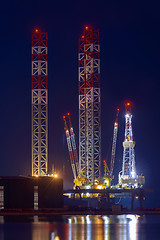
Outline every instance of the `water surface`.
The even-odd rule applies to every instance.
[[[108,216],[90,215],[85,216],[68,216],[52,217],[48,218],[44,217],[39,218],[36,216],[28,218],[13,217],[7,218],[0,217],[0,240],[63,240],[117,240],[137,240],[160,239],[160,216],[150,216],[128,215]]]

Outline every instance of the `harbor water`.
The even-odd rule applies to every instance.
[[[75,215],[76,216],[65,216],[46,218],[48,217],[36,217],[38,216],[24,218],[16,217],[10,217],[8,218],[0,217],[0,240],[63,240],[118,240],[156,240],[160,239],[160,215],[148,215],[144,216],[136,215],[114,215],[110,216],[96,215],[79,216]]]

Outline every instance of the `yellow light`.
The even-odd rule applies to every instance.
[[[103,189],[103,186],[102,185],[98,185],[97,188],[98,189]]]
[[[57,236],[53,239],[55,240],[59,240],[61,239]]]
[[[87,191],[86,196],[87,197],[91,196],[90,195]]]
[[[54,174],[54,178],[57,178],[59,176],[56,174]]]
[[[38,177],[38,175],[35,175],[35,177]]]

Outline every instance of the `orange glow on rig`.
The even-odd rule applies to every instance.
[[[132,103],[129,101],[128,100],[125,104],[126,107],[131,107]]]
[[[38,33],[40,31],[37,29],[35,29],[35,32]]]
[[[88,30],[89,28],[90,27],[86,26],[85,29]]]

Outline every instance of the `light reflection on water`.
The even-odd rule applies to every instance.
[[[110,216],[106,216],[89,215],[85,216],[75,216],[65,217],[63,223],[58,223],[58,224],[54,223],[50,224],[40,223],[32,223],[32,240],[63,240],[61,239],[70,240],[109,240],[113,239],[126,240],[132,240],[145,239],[144,234],[139,232],[137,227],[139,223],[145,223],[145,217],[141,217],[137,215],[128,215]],[[60,225],[62,226],[58,229],[59,224]]]
[[[146,239],[145,234],[144,228],[139,227],[145,223],[145,216],[131,215],[105,216],[95,215],[88,215],[86,216],[65,216],[57,220],[55,219],[50,220],[46,221],[46,218],[40,219],[36,216],[34,217],[32,221],[23,223],[4,223],[0,222],[0,240],[7,240],[12,239],[7,236],[8,231],[14,240],[17,235],[17,239],[28,240],[88,240],[122,240],[142,240]],[[17,232],[21,230],[21,235]],[[26,233],[28,234],[26,237]]]

